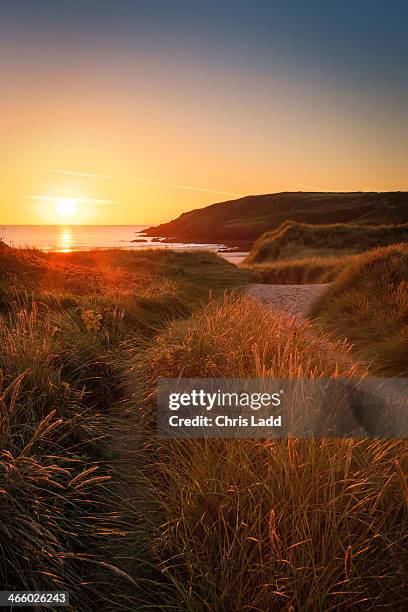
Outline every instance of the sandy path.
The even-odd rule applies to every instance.
[[[227,253],[219,252],[218,255],[219,255],[231,263],[237,265],[237,266],[248,256],[249,252],[240,251],[238,252]]]
[[[273,308],[284,312],[288,314],[297,315],[304,318],[308,309],[312,302],[326,290],[329,284],[286,285],[264,284],[250,284],[247,289],[247,293],[265,304]]]

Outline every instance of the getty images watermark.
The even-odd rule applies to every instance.
[[[158,383],[157,435],[161,437],[184,438],[232,438],[309,437],[359,437],[408,438],[408,379],[304,379],[287,380],[267,378],[253,379],[173,379],[159,378]]]

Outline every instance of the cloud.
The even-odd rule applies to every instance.
[[[88,203],[103,204],[118,203],[118,200],[104,199],[97,198],[79,197],[67,197],[69,198],[56,196],[36,195],[32,195],[25,198],[27,199],[39,201],[47,201],[51,202],[56,203],[62,200],[74,200],[78,203]]]
[[[113,179],[163,186],[178,189],[218,194],[229,195],[240,197],[245,194],[213,188],[200,187],[191,185],[175,183],[170,183],[158,180],[136,177],[118,177],[111,175],[100,174],[57,169],[49,169],[49,172],[66,175],[105,179]]]

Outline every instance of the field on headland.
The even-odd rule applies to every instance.
[[[391,224],[408,224],[408,192],[392,192],[287,192],[247,196],[233,200],[217,203],[184,213],[174,220],[145,230],[149,234],[182,241],[213,242],[224,242],[249,246],[264,233],[276,230],[280,225],[289,221],[317,225],[326,224],[355,224],[369,226]]]
[[[67,254],[51,254],[0,247],[0,331],[1,409],[0,508],[2,527],[2,589],[70,590],[72,604],[84,610],[168,609],[173,610],[314,610],[406,608],[408,492],[407,486],[408,454],[405,440],[159,440],[155,435],[156,377],[366,377],[375,351],[374,373],[392,367],[393,375],[405,375],[403,348],[407,331],[406,253],[403,247],[391,247],[360,258],[313,306],[312,314],[319,317],[318,325],[277,312],[239,291],[258,278],[253,270],[235,267],[212,253],[156,251],[95,251]],[[399,347],[397,352],[385,347],[392,337]]]

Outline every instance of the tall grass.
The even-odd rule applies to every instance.
[[[2,589],[69,590],[74,609],[89,610],[265,610],[321,610],[383,608],[406,609],[407,449],[405,441],[351,440],[159,440],[154,434],[156,381],[158,376],[319,378],[366,376],[366,366],[356,363],[346,341],[335,341],[311,325],[268,310],[249,298],[231,297],[220,303],[216,299],[224,290],[246,283],[250,275],[207,253],[129,252],[113,251],[55,255],[5,249],[1,273],[0,358],[0,507],[2,542],[0,581]],[[216,296],[207,306],[209,292]]]
[[[117,514],[113,512],[109,488],[110,472],[102,463],[95,460],[93,450],[106,437],[108,429],[100,415],[85,410],[80,403],[66,415],[58,415],[57,404],[44,416],[34,413],[34,408],[20,392],[26,377],[24,373],[9,384],[2,383],[0,398],[1,419],[0,424],[1,451],[0,460],[0,506],[2,539],[1,584],[3,589],[37,590],[64,589],[69,590],[73,602],[82,601],[85,610],[92,607],[92,587],[83,588],[88,579],[96,583],[94,565],[100,565],[100,577],[104,574],[103,563],[107,544],[119,538],[121,532]]]
[[[124,571],[126,565],[120,553],[122,540],[130,540],[135,528],[125,511],[130,505],[122,473],[123,459],[115,445],[118,421],[124,438],[130,438],[133,425],[116,408],[125,393],[124,368],[118,366],[119,360],[140,353],[140,348],[172,320],[188,316],[212,292],[216,295],[231,286],[245,281],[247,275],[216,256],[208,253],[125,253],[113,251],[57,255],[1,247],[0,252],[0,437],[0,505],[2,557],[0,563],[0,587],[4,590],[68,590],[75,609],[134,609],[128,599],[129,584],[135,592],[137,581]],[[203,270],[198,292],[192,294],[193,276]]]
[[[130,384],[135,396],[128,406],[128,416],[143,426],[144,435],[133,450],[133,466],[143,466],[129,472],[129,478],[149,492],[155,513],[146,517],[143,528],[151,534],[150,555],[162,574],[161,583],[150,595],[150,605],[177,610],[315,610],[403,608],[407,602],[405,590],[407,507],[405,472],[408,466],[407,447],[405,441],[331,440],[159,440],[149,433],[153,425],[157,377],[309,377],[365,376],[365,368],[352,362],[348,345],[312,331],[311,326],[268,310],[248,298],[227,299],[222,305],[212,303],[190,321],[172,324],[133,366]]]
[[[157,374],[156,369],[160,364],[161,375],[169,377],[175,368],[183,373],[183,377],[204,377],[227,378],[233,373],[235,377],[258,377],[265,376],[291,378],[343,375],[351,375],[359,369],[349,355],[349,347],[341,340],[334,346],[324,334],[313,333],[310,324],[297,322],[292,318],[280,317],[277,312],[266,309],[255,300],[248,297],[237,297],[230,299],[227,295],[220,307],[216,301],[211,301],[194,319],[170,326],[163,334],[157,337],[154,344],[139,367],[152,369],[151,382],[155,381]]]
[[[362,350],[364,355],[372,361],[372,369],[383,374],[408,376],[408,247],[404,245],[397,245],[386,248],[378,249],[361,255],[341,273],[329,289],[319,298],[310,311],[310,317],[315,318],[324,328],[333,332],[339,337],[347,337],[356,348]]]
[[[362,252],[375,248],[408,241],[408,224],[396,225],[370,225],[339,223],[327,225],[323,224],[316,225],[291,221],[286,221],[273,231],[267,232],[257,239],[253,246],[249,255],[246,259],[246,263],[262,263],[278,259],[303,258],[314,256],[330,257]]]
[[[248,264],[244,263],[240,266],[252,274],[255,282],[270,284],[295,284],[326,283],[331,282],[348,266],[360,255],[349,255],[338,257],[332,253],[330,257],[313,257],[301,259],[280,259],[274,262],[255,264]]]

